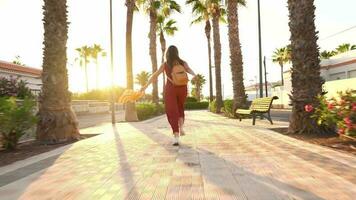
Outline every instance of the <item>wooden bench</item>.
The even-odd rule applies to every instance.
[[[253,100],[251,105],[249,109],[238,109],[237,108],[236,113],[238,116],[240,121],[242,120],[242,116],[245,115],[252,116],[253,120],[253,125],[255,125],[256,118],[257,116],[261,116],[261,118],[265,117],[269,120],[272,125],[273,123],[270,114],[270,109],[272,105],[273,100],[277,99],[279,98],[275,96],[273,97],[257,98]],[[265,115],[263,114],[267,114],[267,116]]]

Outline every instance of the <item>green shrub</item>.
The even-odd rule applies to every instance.
[[[160,115],[164,113],[164,106],[161,104],[157,105],[153,103],[139,103],[137,104],[136,105],[136,109],[138,117],[138,118],[140,121],[144,120]]]
[[[316,119],[318,125],[328,129],[335,130],[337,127],[338,131],[338,134],[343,135],[356,136],[356,90],[351,90],[344,92],[338,92],[339,98],[334,98],[328,99],[324,96],[318,96],[319,101],[319,105],[314,109],[312,105],[305,105],[305,112],[312,112],[312,117]]]
[[[25,131],[32,127],[36,123],[37,119],[34,114],[33,110],[35,106],[35,102],[26,97],[23,102],[17,103],[15,98],[0,97],[0,134],[1,132],[3,142],[2,142],[5,149],[16,149],[18,141],[21,136],[25,134]]]
[[[209,102],[186,102],[185,105],[185,109],[190,110],[195,110],[208,109],[209,105]]]
[[[186,100],[186,102],[197,102],[197,99],[194,97],[187,97]]]
[[[209,111],[215,113],[217,112],[217,105],[216,100],[213,100],[213,101],[209,103]]]
[[[8,79],[4,77],[0,77],[0,97],[15,97],[19,99],[30,98],[34,98],[33,93],[32,95],[31,91],[27,86],[27,82],[14,78],[12,78]]]
[[[223,111],[225,116],[234,118],[235,117],[235,113],[233,109],[233,100],[227,99],[229,100],[224,100],[224,104]]]

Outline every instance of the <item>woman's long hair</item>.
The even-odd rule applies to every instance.
[[[185,62],[181,59],[180,60],[178,49],[176,46],[172,45],[167,49],[166,56],[166,61],[169,68],[172,69],[174,65],[179,64],[184,65]]]

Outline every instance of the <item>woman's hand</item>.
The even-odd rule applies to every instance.
[[[140,90],[141,93],[145,93],[146,87],[144,85]]]

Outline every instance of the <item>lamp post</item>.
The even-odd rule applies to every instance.
[[[264,66],[264,70],[265,84],[265,96],[268,97],[268,82],[267,78],[266,63],[266,56],[264,56],[263,64]]]
[[[113,58],[113,40],[112,15],[112,0],[110,0],[110,57],[111,75],[111,104],[112,124],[115,124],[116,120],[115,119],[115,106],[114,89],[114,75]]]
[[[259,84],[260,98],[264,97],[263,96],[263,83],[262,66],[262,52],[261,35],[261,26],[260,9],[260,0],[257,0],[258,6],[258,30],[259,46]]]

